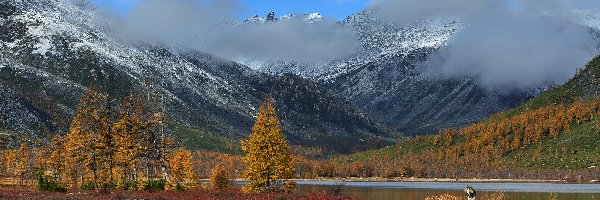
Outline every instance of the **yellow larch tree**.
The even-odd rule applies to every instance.
[[[257,192],[278,190],[282,190],[283,182],[293,176],[295,167],[293,165],[289,147],[280,127],[279,121],[276,115],[275,102],[270,94],[259,108],[259,112],[252,130],[251,134],[247,140],[241,142],[242,149],[246,154],[243,160],[247,163],[247,168],[242,175],[249,183],[243,187],[245,192]]]
[[[113,160],[116,166],[113,170],[113,174],[120,182],[129,179],[134,180],[138,180],[138,170],[140,166],[140,162],[139,158],[149,149],[145,144],[146,138],[143,131],[147,126],[142,122],[143,108],[141,101],[137,98],[131,95],[126,97],[121,105],[120,120],[116,122],[113,126],[115,137],[115,152]]]
[[[86,183],[86,181],[94,181],[97,185],[99,176],[98,172],[100,157],[98,154],[98,144],[100,141],[99,137],[106,127],[102,117],[102,105],[104,98],[97,87],[92,87],[85,92],[80,99],[80,104],[72,121],[65,146],[67,157],[67,164],[66,169],[75,187],[80,183]]]
[[[8,163],[7,158],[7,154],[8,150],[0,149],[0,176],[7,176],[7,170],[8,166],[7,165]]]
[[[193,181],[194,177],[192,162],[192,154],[190,151],[183,148],[181,148],[174,152],[172,157],[169,159],[170,173],[170,181],[176,184]]]
[[[25,180],[29,180],[30,177],[28,176],[31,172],[31,164],[30,160],[32,157],[32,153],[27,143],[22,143],[16,153],[15,165],[16,175],[18,176],[20,180],[20,184],[23,184]]]
[[[15,150],[5,150],[4,155],[5,156],[3,160],[4,160],[5,164],[5,171],[7,176],[17,176],[16,171],[17,155],[17,151]]]
[[[45,157],[40,159],[43,159],[43,163],[40,164],[45,167],[47,171],[48,171],[60,182],[67,181],[63,179],[68,176],[66,169],[67,167],[67,153],[64,151],[67,138],[63,136],[57,135],[52,138],[49,145],[44,148],[45,153]]]
[[[230,182],[228,173],[223,165],[219,165],[214,167],[211,171],[209,179],[210,181],[210,188],[218,190],[223,189],[231,187],[231,180]]]

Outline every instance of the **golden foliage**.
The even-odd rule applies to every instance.
[[[317,176],[328,177],[447,177],[451,178],[470,177],[485,178],[491,176],[503,178],[516,178],[520,175],[530,176],[529,171],[511,168],[515,162],[523,162],[527,159],[535,159],[543,157],[547,152],[541,148],[536,148],[524,153],[528,155],[514,155],[531,146],[540,143],[545,139],[553,139],[562,134],[569,134],[572,124],[592,123],[597,125],[600,114],[600,97],[588,100],[576,100],[570,105],[561,104],[551,105],[537,109],[524,111],[520,113],[499,113],[481,122],[473,124],[464,128],[444,130],[433,136],[420,136],[402,142],[410,147],[410,151],[399,148],[397,153],[391,152],[380,154],[375,151],[363,156],[343,157],[328,161],[322,161],[313,168],[305,166],[307,162],[299,159],[299,166],[304,177],[313,176],[303,171],[316,170]],[[557,175],[552,178],[560,178],[556,172],[549,170],[546,175]],[[562,155],[568,154],[567,150],[563,150]],[[506,159],[514,156],[517,160]],[[411,150],[420,151],[412,154]],[[593,173],[591,168],[588,173]]]
[[[250,136],[246,141],[242,141],[242,150],[247,154],[244,158],[248,168],[244,171],[243,176],[249,183],[244,188],[245,191],[253,192],[276,189],[277,186],[274,183],[283,181],[292,177],[294,173],[294,168],[288,145],[279,125],[279,121],[276,116],[274,99],[269,95],[264,103],[260,106],[258,115]]]
[[[102,94],[98,87],[91,87],[80,97],[80,104],[70,126],[69,133],[65,136],[56,136],[50,143],[39,150],[38,162],[40,166],[46,166],[47,170],[61,181],[77,187],[81,184],[87,184],[92,183],[101,187],[114,183],[121,185],[127,180],[138,180],[142,178],[148,179],[157,177],[159,172],[163,172],[161,177],[167,177],[166,161],[167,148],[170,148],[168,137],[158,133],[163,125],[164,118],[155,112],[146,112],[149,110],[138,96],[131,95],[124,98],[120,106],[114,106],[109,96]],[[184,166],[175,163],[177,173],[181,171]],[[180,176],[186,179],[191,179],[189,175],[185,174]],[[185,170],[190,171],[189,165]]]
[[[16,170],[16,175],[21,178],[22,182],[25,177],[27,174],[32,172],[31,167],[32,167],[30,161],[31,163],[32,154],[27,143],[22,143],[16,153],[16,160],[15,158],[16,164],[15,168],[16,166],[15,172]]]
[[[98,146],[100,141],[99,137],[103,132],[107,131],[107,127],[105,116],[105,111],[102,107],[102,102],[105,101],[98,88],[93,87],[85,92],[85,93],[80,99],[81,102],[76,114],[72,121],[67,139],[65,147],[67,155],[67,171],[76,186],[79,180],[83,183],[91,180],[98,181],[98,163],[99,159],[98,152]]]
[[[5,156],[3,160],[4,164],[3,165],[6,175],[11,176],[15,176],[17,175],[16,170],[17,172],[17,165],[16,167],[17,161],[17,151],[15,150],[4,150],[4,151],[3,155]]]
[[[118,177],[121,181],[124,179],[134,179],[138,176],[137,172],[141,166],[141,162],[140,158],[146,154],[148,150],[149,139],[146,133],[146,129],[150,127],[151,120],[144,123],[143,106],[141,101],[133,96],[127,96],[121,105],[120,120],[113,124],[113,131],[115,136],[114,143],[114,151],[113,162],[116,166],[113,170],[113,176]]]
[[[213,168],[211,172],[210,179],[210,185],[212,189],[219,189],[217,190],[228,188],[232,185],[228,175],[228,173],[222,166],[218,166],[214,168]]]
[[[58,179],[59,182],[63,182],[65,177],[68,177],[68,174],[66,170],[67,166],[67,152],[65,151],[65,147],[68,137],[57,135],[51,139],[49,144],[44,146],[40,149],[38,149],[36,154],[37,160],[37,165],[45,167],[47,173]]]
[[[171,181],[175,183],[189,182],[193,181],[194,178],[192,162],[192,156],[191,152],[185,149],[181,148],[174,152],[172,157],[169,160],[170,170],[171,174]]]

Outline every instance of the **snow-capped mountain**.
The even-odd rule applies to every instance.
[[[253,23],[260,24],[265,23],[269,21],[274,21],[274,22],[282,20],[294,20],[299,19],[304,21],[308,23],[316,23],[323,22],[324,18],[321,14],[317,13],[301,14],[291,14],[283,15],[279,17],[277,17],[275,12],[271,12],[265,16],[256,15],[247,19],[242,22],[245,23]]]
[[[573,10],[573,15],[579,18],[578,22],[583,25],[588,26],[597,30],[600,30],[600,12],[597,10],[575,10],[574,12]]]
[[[417,67],[440,48],[445,46],[450,38],[464,26],[459,19],[431,20],[416,21],[401,26],[377,14],[376,8],[370,8],[346,18],[340,25],[351,28],[357,33],[363,50],[346,58],[336,59],[324,64],[313,66],[289,60],[278,60],[260,61],[245,59],[236,60],[266,73],[275,74],[294,73],[320,83],[344,97],[376,119],[400,130],[413,134],[423,134],[432,133],[442,128],[461,126],[482,119],[502,110],[513,107],[537,94],[537,91],[490,91],[481,87],[473,80],[468,78],[447,80],[434,78]]]
[[[259,103],[270,93],[276,98],[285,133],[294,145],[315,146],[338,152],[349,152],[389,144],[398,136],[372,120],[345,100],[317,84],[294,75],[268,75],[231,61],[201,52],[185,49],[174,49],[160,45],[128,41],[112,35],[110,22],[101,14],[85,1],[69,0],[11,0],[0,2],[0,101],[0,129],[10,129],[29,138],[39,138],[49,132],[65,133],[78,102],[78,98],[87,87],[97,85],[116,96],[123,96],[132,88],[140,86],[149,79],[154,80],[156,87],[166,98],[167,109],[175,124],[184,124],[216,136],[236,141],[248,135]]]
[[[35,137],[48,132],[64,133],[69,124],[68,116],[73,116],[80,94],[90,85],[100,85],[118,96],[152,78],[162,94],[166,95],[168,110],[176,122],[231,140],[236,140],[248,134],[258,104],[269,93],[273,93],[278,102],[285,132],[293,144],[320,147],[341,152],[346,152],[389,144],[398,137],[389,127],[413,134],[428,134],[447,127],[462,126],[518,104],[538,94],[542,89],[527,91],[494,91],[481,88],[475,79],[467,78],[439,79],[421,69],[421,64],[446,45],[450,39],[465,26],[458,18],[416,21],[400,25],[380,16],[372,9],[367,9],[340,22],[331,23],[318,14],[294,14],[277,17],[274,13],[253,17],[233,25],[270,25],[287,20],[297,20],[312,25],[339,26],[353,31],[358,37],[361,49],[349,55],[318,63],[306,63],[288,59],[254,59],[242,56],[223,58],[194,50],[129,40],[114,35],[110,15],[104,15],[84,0],[10,0],[0,2],[0,103],[0,129],[9,129]],[[592,13],[587,15],[585,23],[592,26],[596,18]]]

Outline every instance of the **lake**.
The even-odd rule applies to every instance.
[[[504,192],[507,198],[511,200],[515,199],[534,200],[546,200],[553,196],[560,200],[591,200],[595,199],[600,200],[600,184],[570,184],[548,183],[469,183],[447,182],[346,182],[343,192],[344,195],[353,196],[362,199],[385,199],[408,200],[421,200],[433,195],[450,194],[460,196],[464,196],[463,192],[464,188],[468,185],[472,186],[477,192],[478,199],[482,199],[485,194],[500,191]],[[330,181],[297,181],[298,187],[296,191],[302,193],[319,192],[330,192],[338,182]]]

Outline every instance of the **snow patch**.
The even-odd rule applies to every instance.
[[[46,55],[48,52],[52,54],[56,53],[51,50],[53,48],[52,43],[49,39],[45,38],[43,38],[35,45],[34,46],[35,50],[32,51],[32,53],[37,54]]]
[[[579,16],[577,17],[581,19],[577,22],[583,25],[598,29],[600,29],[600,10],[593,10],[589,9],[587,10],[577,10],[573,11],[574,15]]]
[[[312,23],[321,22],[323,20],[323,16],[318,13],[310,13],[312,14],[307,14],[305,15],[305,19],[307,22]]]
[[[239,58],[233,58],[232,60],[238,63],[248,67],[254,70],[258,70],[266,68],[265,67],[265,62],[259,60],[242,57],[237,57]]]
[[[286,14],[288,15],[284,15],[280,17],[281,20],[285,20],[292,19],[298,15],[292,14]]]
[[[4,43],[6,47],[10,48],[11,49],[15,48],[19,44],[21,40],[15,40],[15,41],[8,43],[10,42],[6,42]]]
[[[257,15],[252,17],[251,17],[245,20],[244,23],[251,23],[262,24],[266,22],[267,21],[266,17],[262,17]]]

